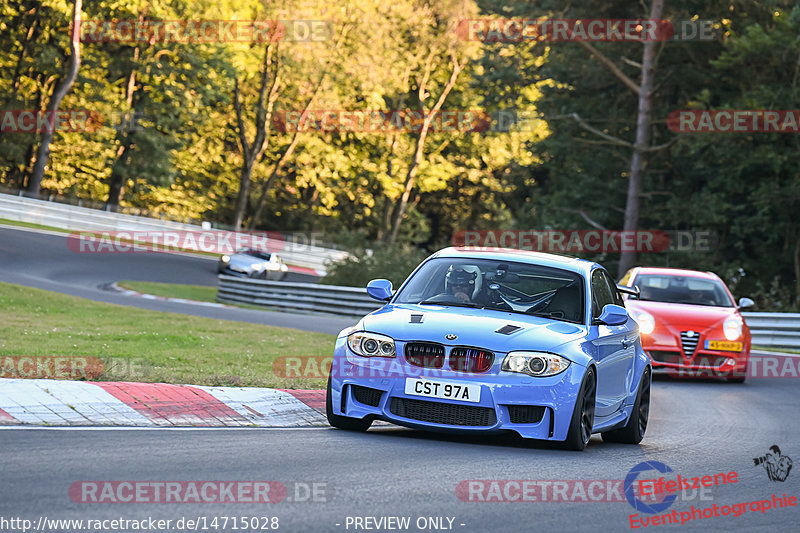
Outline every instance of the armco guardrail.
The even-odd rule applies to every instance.
[[[743,314],[746,323],[751,330],[753,345],[772,347],[800,348],[800,313],[771,313],[749,312]]]
[[[346,287],[307,283],[268,281],[224,275],[219,275],[217,301],[239,303],[304,312],[334,314],[348,316],[362,316],[381,307],[380,303],[369,297],[364,288]]]
[[[217,301],[238,303],[303,312],[316,312],[349,316],[361,316],[379,308],[381,304],[368,296],[365,289],[359,288],[317,284],[269,281],[223,275],[219,275]],[[800,348],[800,313],[742,313],[752,333],[752,344],[770,347]]]
[[[208,231],[208,229],[195,225],[112,212],[0,193],[0,218],[16,221],[40,224],[73,231],[90,231],[94,232],[109,231],[151,232],[158,231]],[[285,242],[283,248],[277,251],[287,264],[310,269],[324,275],[326,261],[335,261],[347,256],[347,252],[292,242]]]

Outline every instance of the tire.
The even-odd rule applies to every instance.
[[[354,418],[338,415],[333,413],[332,403],[331,380],[330,375],[327,383],[326,406],[326,414],[329,424],[333,427],[344,430],[353,431],[364,432],[371,426],[372,420],[367,418],[361,419]]]
[[[602,433],[603,440],[607,442],[612,442],[632,444],[639,444],[643,438],[646,431],[649,415],[651,380],[650,370],[646,369],[642,376],[633,409],[629,418],[626,424],[623,428]]]
[[[567,437],[563,444],[564,448],[571,450],[580,451],[584,450],[590,439],[594,420],[594,416],[596,397],[596,385],[595,372],[593,368],[589,368],[584,377],[575,405],[569,428]]]

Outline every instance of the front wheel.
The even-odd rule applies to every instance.
[[[596,381],[593,368],[589,368],[584,377],[576,402],[568,432],[567,438],[564,442],[564,447],[571,450],[580,451],[584,450],[590,439],[593,427],[595,407],[596,387]]]
[[[327,383],[326,406],[326,413],[327,419],[330,425],[337,428],[352,431],[357,431],[362,432],[367,430],[371,426],[372,420],[366,418],[364,419],[359,419],[338,415],[333,412],[332,402],[331,381],[330,375]]]
[[[651,383],[650,374],[650,370],[646,369],[642,376],[639,389],[632,412],[627,423],[623,428],[602,433],[603,440],[607,442],[613,442],[634,444],[638,444],[643,439],[647,426],[649,416],[650,394]]]

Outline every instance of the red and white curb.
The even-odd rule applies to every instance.
[[[122,288],[115,281],[106,287],[113,292],[127,296],[132,296],[145,299],[197,305],[209,307],[222,308],[230,308],[234,307],[225,304],[213,302],[208,302],[179,298],[159,296],[145,293],[141,293],[133,290]]]
[[[220,387],[124,382],[91,382],[39,379],[0,379],[0,425],[91,426],[170,427],[310,427],[327,425],[324,413],[325,391],[284,390],[263,388]]]

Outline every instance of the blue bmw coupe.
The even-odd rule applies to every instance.
[[[604,268],[597,263],[549,254],[503,249],[446,248],[424,260],[395,293],[389,280],[372,280],[366,292],[386,304],[338,335],[327,391],[327,419],[333,427],[364,432],[377,419],[425,430],[472,432],[513,431],[526,438],[559,441],[568,449],[583,450],[593,433],[602,433],[603,440],[636,444],[642,440],[648,422],[651,376],[650,362],[641,345],[637,323],[627,314],[620,292],[636,290],[618,286]]]

